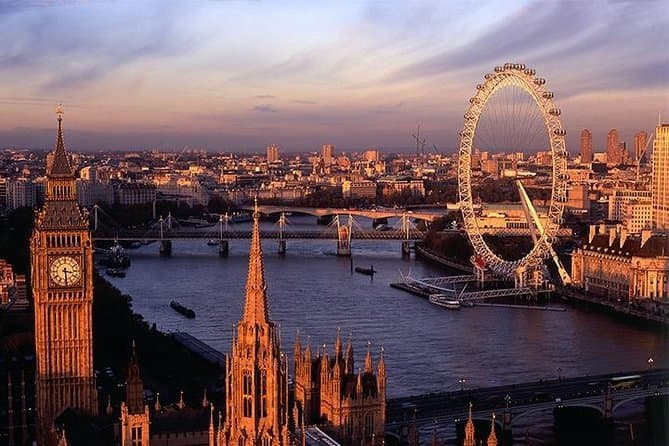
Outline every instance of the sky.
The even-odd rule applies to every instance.
[[[180,1],[160,0],[130,1],[0,0],[0,26],[4,37],[0,52],[0,147],[51,148],[55,142],[55,105],[63,103],[67,146],[75,150],[202,148],[227,152],[260,151],[270,144],[279,144],[284,151],[316,150],[324,143],[334,143],[340,151],[373,147],[391,151],[414,147],[411,136],[419,122],[427,141],[446,153],[455,150],[469,100],[484,75],[505,62],[525,63],[545,79],[562,113],[569,151],[577,152],[580,129],[591,128],[596,151],[604,146],[608,129],[616,127],[630,146],[634,131],[652,131],[661,112],[669,122],[669,0],[400,1],[353,0],[331,1]]]

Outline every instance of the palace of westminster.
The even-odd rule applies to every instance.
[[[74,169],[65,148],[62,125],[62,112],[59,108],[56,149],[47,157],[47,191],[44,205],[36,214],[30,249],[35,336],[35,370],[8,373],[9,445],[31,444],[61,446],[93,443],[77,431],[82,419],[94,424],[97,418],[115,416],[113,433],[92,442],[128,446],[169,445],[237,446],[306,444],[307,426],[318,426],[319,433],[342,444],[383,444],[386,403],[386,369],[382,350],[375,365],[369,346],[363,368],[355,368],[351,341],[345,348],[338,332],[332,357],[324,346],[313,353],[310,343],[303,348],[298,338],[294,348],[295,385],[289,386],[289,358],[281,350],[279,328],[270,318],[257,210],[254,215],[243,315],[235,328],[231,355],[225,357],[225,406],[216,408],[204,397],[202,405],[196,408],[184,407],[183,394],[176,405],[184,414],[197,412],[196,420],[208,419],[208,426],[175,423],[184,426],[183,432],[160,433],[157,427],[174,421],[174,412],[168,420],[159,420],[165,415],[159,399],[149,406],[146,401],[139,360],[133,346],[128,365],[125,397],[119,408],[113,407],[107,395],[98,395],[93,360],[93,349],[105,347],[93,345],[93,301],[94,249],[87,213],[77,205]],[[35,432],[31,432],[26,421],[26,394],[32,372],[34,376],[35,407]]]

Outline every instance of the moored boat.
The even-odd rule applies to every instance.
[[[196,317],[195,316],[195,312],[191,309],[184,306],[173,300],[170,303],[170,307],[179,313],[186,317],[191,319]]]
[[[435,305],[443,308],[455,310],[459,310],[462,306],[462,302],[449,296],[441,294],[432,294],[429,298],[429,302]]]
[[[359,273],[372,276],[378,271],[374,270],[373,265],[369,268],[359,267],[355,267],[354,270]]]
[[[126,275],[125,271],[115,268],[110,268],[106,270],[106,275],[110,276],[111,277],[115,277],[122,278],[126,276]]]

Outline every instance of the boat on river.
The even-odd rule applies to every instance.
[[[188,308],[173,300],[170,303],[170,307],[179,313],[188,318],[191,319],[195,318],[195,313],[192,309]]]
[[[378,271],[374,270],[373,265],[369,268],[360,267],[356,267],[354,268],[355,272],[359,272],[358,273],[367,275],[372,276]]]
[[[124,278],[126,275],[125,271],[122,270],[117,268],[110,268],[106,270],[106,275],[111,277]]]
[[[462,307],[462,303],[459,299],[454,299],[450,296],[442,294],[432,294],[429,298],[429,302],[437,306],[448,309],[453,310],[458,310]]]
[[[215,239],[210,239],[207,241],[207,245],[210,246],[217,246],[219,243],[219,241]]]

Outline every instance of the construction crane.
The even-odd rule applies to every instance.
[[[647,141],[645,146],[640,153],[635,153],[636,161],[635,159],[636,167],[636,180],[637,184],[639,182],[640,170],[640,164],[641,160],[644,156],[653,138],[654,134],[652,131]]]
[[[419,157],[422,161],[422,155],[424,154],[424,150],[426,143],[426,139],[424,138],[420,139],[420,124],[418,124],[416,133],[412,135],[416,142],[416,158],[418,161]]]
[[[178,162],[185,152],[189,147],[188,145],[185,145],[182,150],[177,157],[174,162]]]

